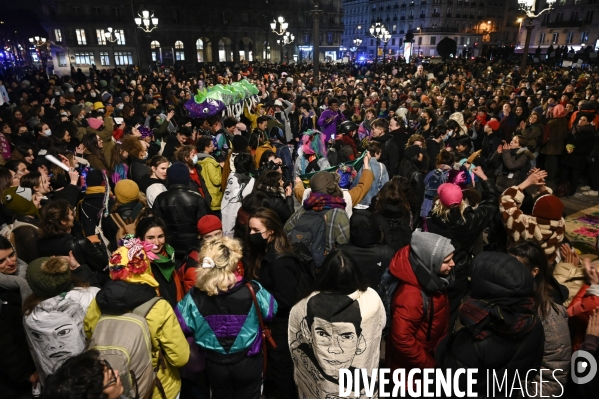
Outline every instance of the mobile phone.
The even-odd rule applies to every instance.
[[[120,125],[121,124],[122,124],[124,119],[121,117],[115,117],[113,118],[116,123]]]

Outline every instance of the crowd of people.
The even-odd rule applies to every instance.
[[[468,64],[461,61],[439,64],[323,65],[317,85],[308,66],[258,63],[212,68],[196,73],[160,70],[145,74],[133,69],[74,71],[67,77],[33,73],[20,79],[9,72],[0,78],[9,99],[0,108],[0,389],[4,398],[44,397],[53,399],[98,398],[338,398],[340,369],[443,369],[476,368],[522,380],[522,396],[573,395],[590,398],[599,391],[599,378],[581,386],[571,382],[571,354],[579,348],[599,357],[599,274],[590,254],[582,256],[566,236],[562,197],[580,194],[599,200],[599,70],[531,65],[524,71],[506,62]],[[184,105],[199,90],[244,79],[258,87],[258,100],[238,118],[226,114],[190,119]],[[489,391],[482,377],[475,388],[483,396]]]

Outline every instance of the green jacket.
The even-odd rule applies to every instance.
[[[221,203],[223,194],[221,189],[222,177],[222,169],[219,163],[210,155],[203,153],[198,153],[199,158],[198,164],[202,167],[201,175],[205,182],[208,190],[212,198],[212,201],[210,205],[211,210],[216,211],[221,210]]]

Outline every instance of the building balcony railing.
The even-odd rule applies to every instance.
[[[433,27],[429,27],[427,28],[422,28],[421,32],[426,33],[443,32],[450,33],[454,33],[459,32],[457,28],[453,27],[439,27],[431,28]]]
[[[433,12],[432,17],[440,17],[441,14],[439,13],[434,13]]]
[[[406,19],[406,17],[404,16],[402,16],[401,15],[400,20],[402,20],[402,21]]]
[[[577,27],[581,27],[586,24],[585,23],[584,21],[581,20],[577,21],[559,21],[549,22],[545,24],[542,24],[542,26],[546,26],[552,28],[560,28]]]
[[[425,18],[425,14],[421,14],[420,13],[419,18],[423,19],[421,18]]]

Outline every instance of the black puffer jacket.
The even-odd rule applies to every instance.
[[[350,243],[339,247],[345,252],[352,256],[364,276],[367,280],[371,288],[376,289],[381,280],[383,272],[388,268],[395,251],[388,245],[381,244],[381,240],[383,236],[381,228],[377,222],[374,214],[365,210],[355,210],[350,220]]]
[[[82,226],[84,234],[87,237],[95,234],[95,229],[99,224],[101,215],[100,213],[103,207],[104,195],[102,192],[97,194],[86,194],[80,205],[77,215]],[[111,209],[113,201],[109,199],[108,209]]]
[[[175,250],[178,258],[183,259],[189,248],[197,245],[197,239],[198,235],[197,226],[197,221],[208,213],[209,207],[205,200],[200,194],[189,189],[187,185],[182,185],[176,184],[169,187],[167,191],[160,194],[155,200],[152,208],[157,216],[161,217],[166,223],[171,235],[169,241]]]
[[[507,370],[507,381],[514,381],[516,370],[523,381],[529,369],[540,369],[544,348],[544,332],[542,324],[535,312],[531,302],[534,297],[534,279],[527,267],[510,255],[496,252],[484,252],[474,260],[472,268],[472,298],[492,304],[505,319],[497,318],[490,312],[485,327],[480,322],[473,327],[467,313],[460,313],[460,319],[465,326],[439,343],[435,355],[439,367],[443,369],[478,368],[478,383],[474,391],[486,397],[487,389],[487,370],[494,370],[501,380]],[[510,315],[515,320],[527,319],[526,328],[519,328],[517,322],[509,323]],[[478,327],[488,336],[482,338],[474,332]],[[496,397],[508,397],[505,387],[501,394],[495,393]],[[465,379],[461,379],[460,386],[465,387]],[[530,306],[523,305],[529,300]]]
[[[395,140],[392,140],[393,136],[389,133],[385,133],[385,134],[379,137],[373,137],[372,141],[377,141],[380,145],[382,150],[379,162],[384,164],[386,167],[390,176],[395,175],[396,168],[398,167],[400,160],[400,154],[402,151]]]
[[[568,134],[566,140],[566,145],[575,145],[572,153],[563,152],[563,165],[575,169],[582,169],[587,165],[589,156],[594,146],[595,127],[589,124],[583,127],[575,126]]]
[[[129,178],[135,182],[139,185],[142,180],[146,176],[150,176],[151,172],[150,168],[146,165],[144,160],[134,157],[130,157],[130,164],[128,172]]]

